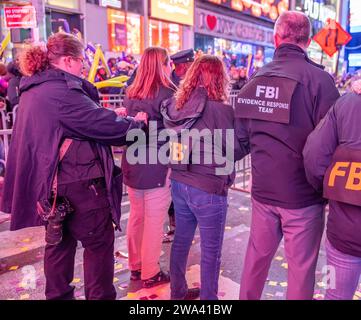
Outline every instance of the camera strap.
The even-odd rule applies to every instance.
[[[58,176],[58,172],[59,164],[63,159],[71,144],[73,140],[71,139],[65,139],[60,148],[59,155],[59,162],[56,169],[55,175],[53,180],[52,189],[54,195],[54,199],[51,211],[51,213],[52,215],[54,211],[56,206],[57,194],[58,182],[57,184]]]

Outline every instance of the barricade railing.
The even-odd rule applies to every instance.
[[[6,167],[6,163],[9,149],[10,140],[10,137],[12,133],[13,130],[11,129],[1,129],[0,132],[0,136],[3,142],[4,150],[4,158],[5,158],[2,162]]]
[[[122,106],[122,102],[124,98],[124,95],[122,94],[100,94],[100,105],[105,108],[110,109],[114,109],[118,108]]]

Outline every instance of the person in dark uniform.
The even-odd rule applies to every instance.
[[[177,53],[170,56],[171,59],[174,65],[174,70],[172,71],[171,78],[172,81],[178,88],[180,84],[180,81],[184,79],[186,73],[192,64],[194,60],[194,50],[192,49],[186,49],[188,50],[184,50],[177,52]]]
[[[116,299],[116,292],[113,285],[114,269],[114,232],[113,223],[120,231],[120,215],[122,191],[122,175],[120,169],[115,167],[110,145],[123,145],[127,143],[126,136],[130,129],[143,129],[146,116],[143,112],[133,118],[121,118],[113,111],[102,108],[97,102],[99,97],[96,88],[88,82],[80,78],[83,67],[83,45],[74,35],[59,33],[48,38],[46,49],[35,46],[24,51],[20,61],[20,68],[25,77],[21,79],[19,109],[12,137],[9,151],[1,210],[12,214],[10,231],[44,224],[36,209],[48,199],[51,204],[56,203],[51,197],[68,200],[73,210],[65,216],[61,224],[54,225],[51,219],[46,225],[46,236],[59,235],[62,229],[62,236],[58,238],[56,243],[47,241],[45,249],[44,266],[46,281],[45,296],[51,300],[63,300],[74,299],[74,288],[71,284],[74,276],[74,266],[77,242],[81,242],[84,248],[84,286],[86,300]],[[70,138],[71,141],[59,164],[59,153]],[[52,187],[54,177],[57,177],[57,192]]]
[[[181,80],[184,79],[186,73],[192,64],[194,60],[194,49],[188,49],[180,51],[175,54],[170,56],[171,59],[175,67],[171,74],[171,80],[178,88]],[[175,213],[173,200],[168,210],[169,222],[168,232],[164,235],[163,242],[167,243],[168,242],[172,242],[175,230]]]
[[[306,52],[311,40],[310,35],[311,25],[308,17],[301,12],[287,11],[280,16],[275,24],[274,40],[276,49],[274,54],[273,61],[261,68],[240,91],[235,109],[237,134],[240,142],[250,149],[252,161],[252,223],[240,286],[240,300],[255,300],[260,299],[272,260],[282,238],[285,237],[285,253],[288,264],[288,276],[287,299],[309,300],[313,298],[315,279],[315,271],[324,225],[324,200],[307,181],[304,169],[302,151],[308,136],[338,98],[339,94],[335,86],[333,78],[319,66],[309,59]]]
[[[361,199],[360,193],[361,187],[361,132],[360,128],[361,114],[361,80],[357,80],[352,87],[353,93],[349,93],[341,97],[331,109],[308,138],[303,151],[305,170],[309,182],[317,192],[322,193],[329,201],[329,212],[327,224],[326,253],[329,283],[326,288],[325,300],[352,300],[359,283],[361,272]]]

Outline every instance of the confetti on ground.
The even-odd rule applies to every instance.
[[[318,282],[317,284],[318,286],[323,288],[324,287],[326,286],[324,282]]]
[[[27,239],[23,239],[22,242],[27,243],[31,241],[31,239],[29,238],[25,238]]]
[[[80,283],[81,279],[79,278],[74,278],[72,282],[73,283]]]
[[[277,297],[283,297],[284,295],[284,293],[282,292],[276,292],[275,295]]]
[[[200,283],[199,282],[195,282],[191,284],[195,287],[200,287]]]
[[[355,294],[357,297],[361,298],[361,292],[360,291],[356,291]]]
[[[322,294],[316,294],[315,293],[314,298],[318,300],[323,299],[324,299],[324,295]]]
[[[148,297],[144,296],[142,298],[141,296],[139,300],[148,300]]]
[[[193,239],[192,244],[195,244],[197,242],[194,240]]]
[[[276,281],[269,281],[268,285],[273,286],[277,286],[278,282]]]
[[[30,295],[28,294],[24,294],[20,296],[20,300],[26,300],[30,298]]]
[[[281,266],[282,267],[286,269],[288,269],[288,263],[282,263]]]
[[[78,291],[79,292],[75,292],[75,297],[80,297],[82,294],[82,292]]]
[[[226,225],[225,230],[231,230],[233,228],[229,226],[227,226]]]
[[[276,255],[275,260],[280,261],[284,260],[283,259],[283,257],[281,256],[277,256]]]
[[[18,269],[20,267],[18,266],[11,266],[9,269],[9,271],[14,271]]]
[[[118,264],[115,266],[115,270],[119,270],[123,269],[123,264]]]
[[[136,298],[137,294],[135,293],[128,292],[127,296],[129,299],[133,299]]]
[[[128,288],[128,284],[124,283],[119,286],[124,289],[127,288]]]
[[[115,277],[113,279],[113,283],[115,283],[119,281],[119,279]]]
[[[360,298],[358,296],[354,295],[353,298],[353,300],[360,300]]]
[[[153,300],[157,298],[159,296],[155,294],[153,294],[149,296],[150,297],[148,298]]]
[[[116,257],[119,258],[128,258],[128,253],[123,252],[119,251],[118,250],[115,254]]]
[[[287,287],[288,285],[288,283],[286,282],[281,282],[280,285],[282,287]]]
[[[218,295],[219,297],[223,297],[227,294],[224,292],[219,292]]]
[[[27,247],[23,247],[19,250],[22,252],[30,251],[29,250],[29,248]]]

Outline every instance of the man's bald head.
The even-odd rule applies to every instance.
[[[289,43],[297,45],[303,48],[307,48],[310,42],[311,24],[309,19],[304,13],[296,11],[286,11],[280,15],[275,24],[274,31],[274,38],[276,47],[283,43]]]

